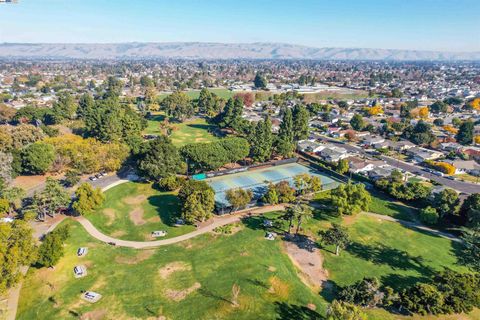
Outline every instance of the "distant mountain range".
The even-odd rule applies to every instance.
[[[472,61],[480,61],[480,52],[446,52],[384,49],[344,48],[318,48],[279,43],[241,43],[237,44],[219,43],[177,42],[179,43],[128,43],[106,44],[54,44],[6,43],[0,44],[0,58],[31,59],[156,59],[176,58],[181,59],[301,59],[324,60],[381,60],[404,61],[422,61],[426,60],[437,61],[467,60]]]

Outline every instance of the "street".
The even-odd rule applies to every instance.
[[[406,163],[403,161],[386,156],[382,155],[378,155],[378,158],[384,161],[388,164],[392,166],[426,178],[437,182],[441,184],[465,194],[480,193],[480,185],[461,181],[452,180],[432,174],[422,170],[423,167],[414,164]],[[315,135],[315,138],[335,144],[336,144],[348,150],[349,151],[356,152],[362,155],[372,157],[365,150],[360,147],[351,145],[347,143],[342,142],[332,138],[324,137],[326,136]]]

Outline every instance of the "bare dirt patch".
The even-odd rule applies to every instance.
[[[142,250],[142,251],[137,254],[137,255],[132,257],[118,256],[114,259],[117,263],[128,264],[136,264],[146,260],[150,258],[155,252],[155,250]]]
[[[316,310],[316,305],[312,303],[308,303],[310,304],[307,304],[307,308],[314,311]]]
[[[147,222],[143,218],[144,211],[143,208],[139,207],[137,207],[133,209],[129,214],[130,219],[136,226],[145,224]]]
[[[323,267],[323,258],[315,243],[311,239],[304,237],[300,239],[295,239],[292,241],[284,241],[284,247],[286,252],[293,263],[299,270],[301,279],[305,284],[312,286],[316,289],[320,289],[328,277],[328,273]]]
[[[268,271],[273,272],[275,272],[277,270],[276,267],[272,266],[269,266],[268,269]]]
[[[191,270],[191,265],[181,261],[175,261],[177,262],[172,262],[159,269],[159,275],[164,279],[168,278],[169,276],[175,272],[182,271],[187,271]]]
[[[357,220],[358,215],[344,215],[343,218],[344,225],[350,225],[354,224]]]
[[[114,221],[116,217],[115,212],[115,210],[110,208],[107,208],[103,210],[103,214],[107,217],[107,220],[106,225],[111,225]]]
[[[136,195],[138,196],[131,197],[127,197],[123,199],[123,202],[129,205],[138,205],[145,201],[147,198],[147,196],[145,195]]]
[[[197,282],[190,287],[183,290],[177,290],[167,289],[165,292],[166,297],[172,300],[177,302],[187,298],[185,297],[195,291],[201,287],[201,283]]]
[[[97,320],[104,319],[106,315],[107,311],[105,310],[99,309],[101,310],[95,310],[88,312],[84,314],[79,318],[82,320]]]

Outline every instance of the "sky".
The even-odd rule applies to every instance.
[[[480,0],[270,0],[105,0],[18,0],[18,3],[0,3],[0,42],[61,43],[171,42],[216,42],[231,43],[276,42],[297,44],[315,47],[341,47],[457,51],[480,51]]]

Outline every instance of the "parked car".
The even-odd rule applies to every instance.
[[[98,180],[97,179],[97,177],[96,176],[92,176],[88,178],[92,181]]]
[[[163,237],[167,235],[167,232],[163,230],[158,230],[160,231],[153,231],[151,234],[152,237]]]
[[[74,270],[74,275],[77,277],[82,277],[86,275],[86,268],[83,266],[75,266],[73,272]]]

